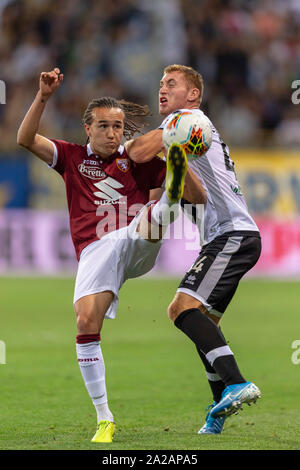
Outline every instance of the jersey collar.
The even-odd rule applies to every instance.
[[[116,153],[112,155],[112,156],[108,158],[114,157],[114,159],[117,155],[116,154],[122,155],[124,151],[124,146],[122,145],[120,145]],[[95,155],[92,150],[91,147],[90,143],[88,143],[86,147],[87,154],[90,158],[91,155]]]

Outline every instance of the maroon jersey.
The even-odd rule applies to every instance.
[[[118,151],[110,157],[105,159],[98,155],[93,154],[90,145],[84,146],[57,140],[52,140],[56,148],[52,167],[62,176],[65,182],[70,220],[70,230],[78,260],[82,250],[90,243],[99,239],[106,234],[128,225],[138,212],[149,200],[149,190],[154,188],[161,187],[165,178],[165,162],[157,157],[146,163],[138,164],[130,160],[123,146],[119,147]]]

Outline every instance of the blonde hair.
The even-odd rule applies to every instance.
[[[202,100],[204,87],[204,83],[203,78],[201,74],[191,67],[183,65],[175,64],[165,67],[165,68],[163,72],[164,74],[174,72],[178,72],[183,73],[189,85],[198,89],[200,93],[199,94],[199,104],[200,106]]]

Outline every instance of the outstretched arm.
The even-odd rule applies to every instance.
[[[40,120],[48,100],[60,85],[63,79],[63,76],[57,67],[50,72],[45,72],[41,73],[40,78],[39,89],[35,98],[30,108],[26,114],[19,128],[17,136],[17,143],[30,151],[48,164],[52,165],[54,149],[51,141],[37,133],[39,128]]]
[[[137,163],[144,163],[151,160],[157,154],[164,150],[164,147],[162,141],[162,130],[157,129],[149,132],[141,136],[131,140],[125,143],[125,148],[128,155],[131,159]]]

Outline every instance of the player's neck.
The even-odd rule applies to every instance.
[[[188,105],[187,104],[186,109],[198,109],[201,107],[196,103]]]
[[[174,112],[179,109],[200,109],[200,107],[197,103],[193,104],[190,104],[186,103],[185,106],[177,107],[173,109],[172,110],[167,112],[167,114],[164,114],[161,116],[166,117],[169,115],[169,114]]]
[[[95,148],[92,144],[91,142],[90,144],[90,148],[93,154],[98,156],[102,158],[104,160],[109,159],[115,152],[111,153],[113,154],[107,154],[104,150],[104,152],[99,148]]]

